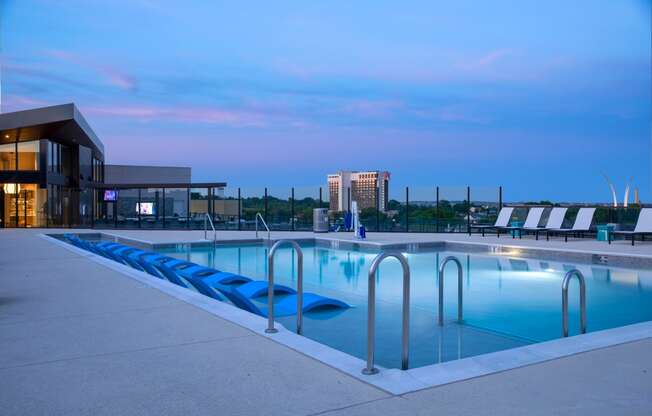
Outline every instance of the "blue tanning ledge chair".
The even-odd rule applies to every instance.
[[[237,287],[233,288],[218,287],[217,289],[232,303],[236,306],[251,313],[264,317],[268,317],[268,311],[267,307],[259,307],[241,293]],[[303,313],[308,312],[320,308],[349,308],[350,306],[345,303],[335,299],[325,297],[312,293],[307,292],[303,294]],[[293,315],[297,313],[297,295],[293,294],[284,297],[274,304],[274,315],[278,317]]]
[[[197,265],[193,263],[154,253],[112,242],[103,242],[95,244],[80,239],[73,235],[63,235],[66,239],[76,246],[115,261],[146,272],[158,278],[164,278],[177,285],[191,289],[217,300],[223,300],[218,291],[237,307],[260,316],[267,317],[267,307],[257,305],[250,300],[257,297],[264,296],[268,293],[268,283],[264,281],[254,281],[250,278]],[[275,284],[274,293],[286,295],[278,300],[274,306],[276,316],[289,316],[297,313],[297,296],[295,290],[286,286]],[[307,292],[303,294],[303,312],[307,312],[321,308],[350,308],[347,304],[338,300]]]
[[[247,283],[252,281],[252,279],[240,275],[209,268],[205,268],[199,271],[187,269],[178,271],[178,273],[185,277],[194,278],[200,278],[205,282],[211,285],[219,284],[223,285],[227,285]]]

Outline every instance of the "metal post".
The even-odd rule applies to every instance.
[[[409,187],[406,186],[405,191],[406,204],[405,209],[405,233],[409,232]]]
[[[294,205],[295,191],[293,186],[291,189],[291,230],[294,231],[295,231],[294,211],[295,207]]]
[[[376,202],[376,232],[380,232],[380,190],[378,186],[376,186],[375,190],[376,196],[375,194]]]
[[[437,186],[436,189],[436,232],[439,233],[440,212],[439,207],[439,186]]]
[[[264,189],[264,219],[266,223],[268,220],[268,190],[266,186]]]
[[[503,207],[502,189],[502,186],[499,186],[499,209],[502,209]]]
[[[191,190],[188,186],[187,191],[187,200],[186,209],[187,207],[186,214],[186,228],[190,228],[190,218],[191,196]]]
[[[242,212],[241,203],[241,188],[238,188],[238,194],[237,192],[238,198],[238,214],[237,219],[238,217],[238,222],[237,229],[240,230],[241,230],[241,210]]]
[[[319,190],[319,208],[322,208],[323,206],[323,199],[322,188],[320,185]]]
[[[403,292],[402,315],[402,339],[401,370],[408,370],[409,346],[409,315],[410,293],[410,272],[408,262],[404,255],[398,252],[384,252],[376,256],[373,261],[368,274],[368,311],[367,334],[367,366],[362,370],[362,374],[369,375],[375,374],[380,371],[374,367],[375,327],[375,290],[377,269],[383,260],[389,257],[396,258],[401,263],[403,274]]]
[[[444,272],[446,264],[451,261],[457,265],[458,271],[458,320],[460,323],[463,319],[463,270],[462,265],[459,259],[453,256],[447,256],[442,262],[439,268],[439,273],[438,292],[439,296],[438,309],[438,322],[439,326],[443,326],[444,322],[444,310],[443,306],[444,286]]]
[[[213,189],[212,187],[208,187],[207,190],[208,195],[207,206],[207,214],[212,216],[213,211],[212,207],[213,203]]]
[[[586,333],[586,304],[585,281],[583,274],[578,269],[572,269],[565,274],[562,284],[562,329],[563,337],[568,337],[568,289],[570,281],[573,277],[577,277],[579,281],[580,291],[580,329],[582,334]]]
[[[471,225],[470,219],[471,215],[471,211],[470,192],[470,186],[467,186],[467,233],[469,233],[470,235],[471,229],[470,230]]]
[[[162,224],[163,228],[166,228],[166,219],[165,217],[166,207],[165,188],[162,188]]]
[[[114,228],[118,229],[118,223],[117,212],[118,212],[117,208],[119,199],[119,195],[116,188],[114,190],[116,197],[114,202],[113,203],[113,208],[114,224]]]
[[[298,268],[297,279],[297,334],[302,335],[303,317],[303,253],[298,243],[293,240],[279,240],[271,248],[268,255],[268,326],[265,333],[277,333],[278,331],[274,326],[274,256],[277,250],[284,244],[291,244],[293,248],[297,253],[297,264]]]
[[[138,188],[138,228],[142,228],[141,223],[141,208],[142,204],[141,195],[141,188]]]

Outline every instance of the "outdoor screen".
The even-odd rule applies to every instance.
[[[104,195],[104,201],[106,202],[110,202],[117,201],[117,191],[115,190],[105,190]]]
[[[136,204],[136,208],[137,212],[141,215],[154,215],[154,204],[151,202],[141,202],[143,203],[138,203]]]

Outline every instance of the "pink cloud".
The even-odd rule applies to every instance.
[[[488,123],[492,120],[488,117],[478,115],[471,111],[470,110],[455,106],[451,106],[449,107],[445,107],[440,109],[435,112],[435,117],[441,121],[450,122],[456,122],[476,124],[483,124]]]
[[[460,68],[469,70],[486,68],[492,66],[497,62],[510,55],[514,52],[510,49],[499,49],[487,53],[477,58],[460,63],[459,66]]]
[[[355,115],[366,116],[380,116],[388,114],[389,112],[405,107],[402,102],[394,100],[366,100],[362,99],[353,101],[343,106],[344,112]]]
[[[109,84],[127,91],[134,91],[137,87],[137,83],[135,78],[109,65],[97,63],[86,58],[73,53],[59,50],[51,50],[46,53],[49,55],[76,65],[88,68],[94,71],[106,79]]]
[[[35,107],[42,107],[50,105],[50,103],[44,100],[36,99],[30,97],[19,95],[15,95],[11,94],[4,97],[1,110],[4,112],[18,111]]]
[[[95,106],[91,107],[84,107],[84,113],[99,116],[108,116],[130,118],[136,118],[142,121],[149,121],[153,120],[183,122],[187,122],[228,125],[241,126],[260,127],[265,125],[264,117],[260,114],[244,111],[234,110],[230,110],[214,107],[185,107],[181,108],[177,107],[139,106]]]

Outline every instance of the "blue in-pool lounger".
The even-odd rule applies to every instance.
[[[237,288],[228,288],[218,287],[217,289],[236,306],[247,311],[263,317],[267,317],[267,307],[259,307],[246,297]],[[303,313],[308,312],[320,308],[349,308],[350,306],[345,303],[335,299],[325,297],[312,293],[303,293]],[[278,317],[293,315],[297,313],[297,295],[293,294],[283,298],[274,304],[274,315]]]
[[[258,280],[252,281],[237,286],[238,292],[244,296],[250,299],[265,296],[267,296],[269,286],[267,281]],[[274,294],[295,294],[296,290],[287,286],[276,284],[274,286]]]
[[[154,268],[158,271],[169,281],[180,286],[185,287],[189,286],[175,273],[173,269],[163,264],[152,264]]]
[[[113,250],[119,247],[124,247],[124,245],[114,242],[109,242],[106,241],[102,242],[96,243],[96,246],[101,248],[104,249]]]
[[[202,294],[212,298],[218,300],[222,301],[223,299],[213,288],[200,282],[194,281],[180,277],[174,270],[164,265],[157,265],[153,267],[155,267],[166,279],[175,284],[186,288],[194,290]]]
[[[127,264],[136,270],[145,271],[143,267],[133,258],[128,255],[130,254],[119,253],[115,253],[115,255],[119,257]]]
[[[119,263],[129,265],[129,264],[118,255],[107,249],[97,246],[95,246],[95,249],[99,251],[101,255],[102,255],[107,258],[115,261]]]
[[[140,258],[135,258],[136,263],[147,273],[151,275],[160,279],[164,278],[160,272],[150,263]]]
[[[188,267],[194,265],[194,263],[179,259],[171,257],[166,257],[162,259],[151,260],[156,264],[165,265],[165,266],[175,270],[184,267]]]
[[[187,272],[194,267],[178,270],[173,270],[177,275],[198,286],[199,285],[208,287],[211,293],[219,286],[237,285],[239,290],[242,295],[248,298],[253,298],[267,295],[268,291],[268,285],[267,281],[255,281],[247,277],[226,272],[222,272],[202,266],[197,266],[205,269],[191,273]],[[277,294],[291,294],[296,293],[295,289],[282,285],[274,284],[274,292]]]
[[[189,275],[185,274],[186,276],[194,278],[201,278],[203,281],[212,286],[217,284],[224,285],[240,284],[245,283],[252,281],[252,279],[248,277],[232,273],[219,271],[214,269],[209,269],[196,272]],[[183,271],[180,272],[184,275]]]

